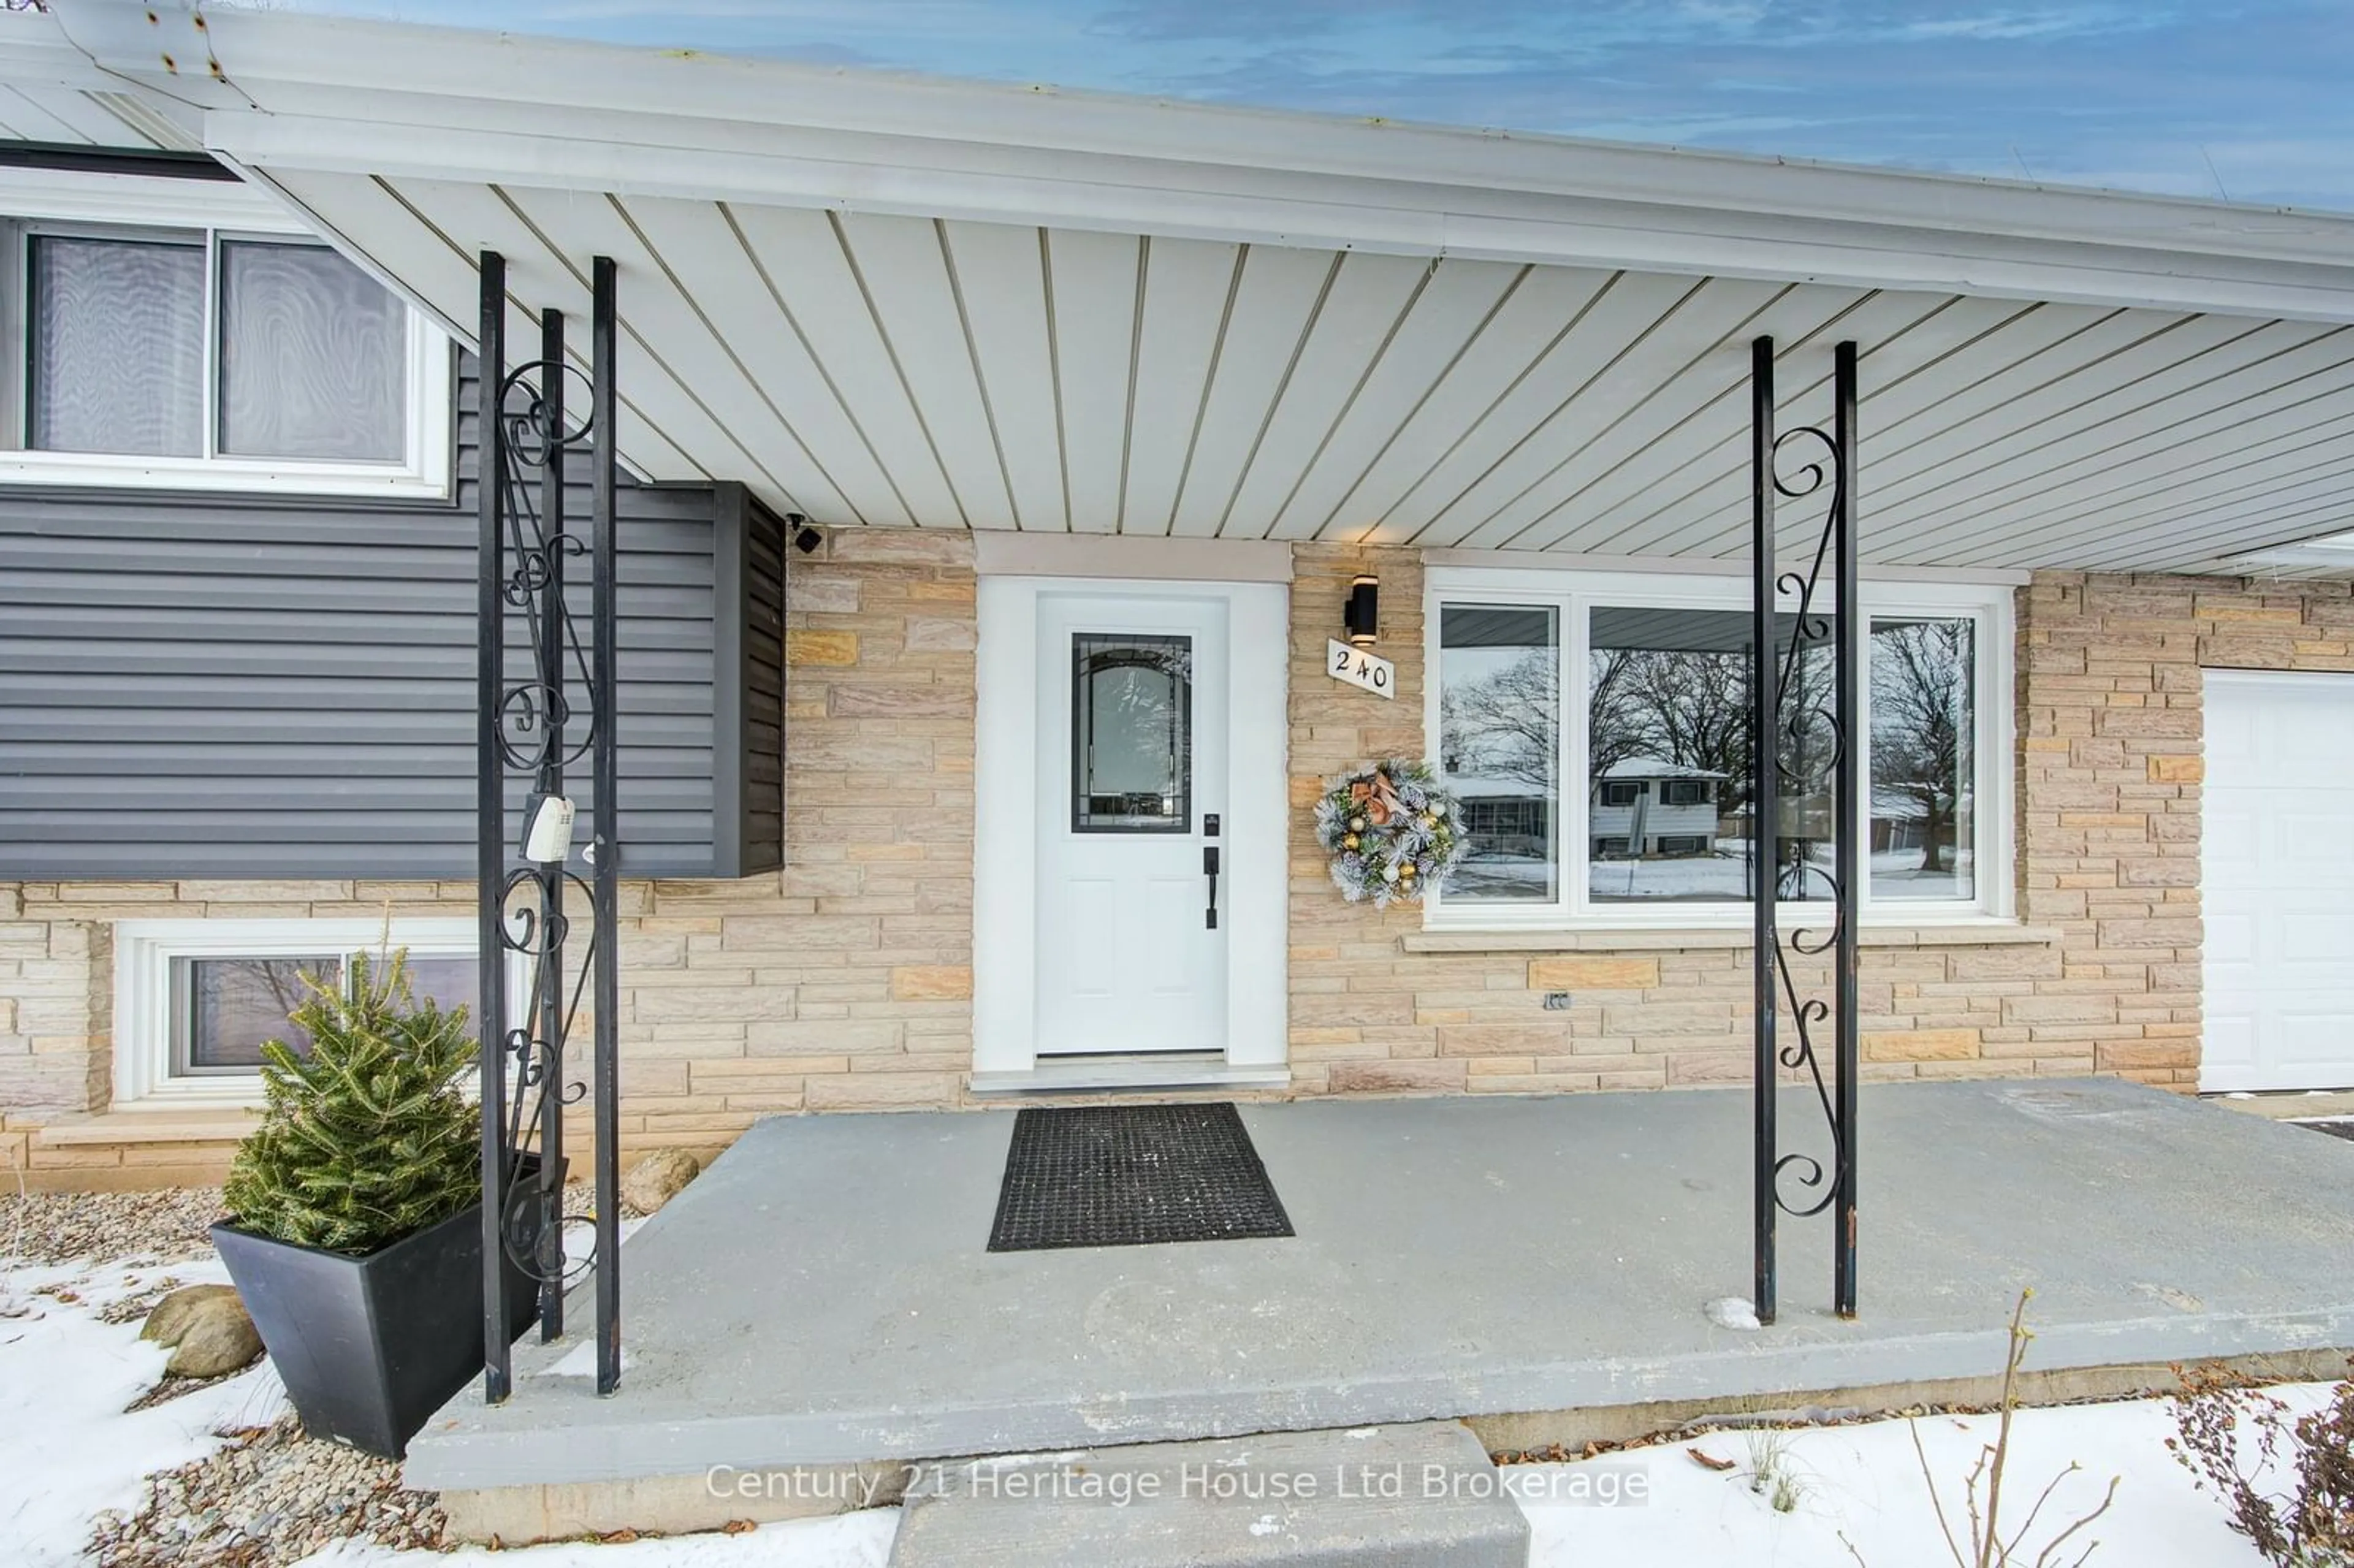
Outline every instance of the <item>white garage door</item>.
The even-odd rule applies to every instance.
[[[2354,1086],[2354,674],[2209,671],[2204,681],[2206,780],[2202,835],[2202,908],[2205,921],[2203,1090],[2293,1090]]]

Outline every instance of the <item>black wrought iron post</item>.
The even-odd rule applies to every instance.
[[[534,800],[562,798],[565,794],[567,702],[560,696],[565,663],[565,559],[571,541],[565,526],[565,320],[562,312],[543,310],[537,395],[545,429],[556,434],[540,456],[540,530],[545,543],[542,597],[560,612],[540,615],[536,628],[536,668],[556,673],[558,694],[548,705]],[[539,1100],[540,1199],[538,1206],[539,1310],[543,1342],[553,1342],[563,1335],[564,1272],[561,1254],[565,1097],[560,1093],[543,1093]],[[537,964],[536,1026],[542,1042],[562,1040],[565,1032],[564,996],[566,870],[562,861],[535,864],[543,932]]]
[[[1859,599],[1854,505],[1857,435],[1858,345],[1847,341],[1835,347],[1831,424],[1776,429],[1774,342],[1762,336],[1753,344],[1753,653],[1751,698],[1755,1048],[1755,1308],[1761,1324],[1773,1322],[1776,1308],[1776,1218],[1833,1213],[1834,1309],[1844,1318],[1857,1312],[1856,1118],[1859,1054],[1857,919],[1865,813],[1862,770],[1870,741],[1860,728],[1865,617]],[[1821,1107],[1830,1142],[1829,1159],[1781,1150],[1776,1102],[1781,1071],[1802,1073]],[[1821,495],[1828,501],[1813,548],[1801,567],[1782,572],[1776,562],[1776,501]],[[1828,931],[1810,918],[1781,930],[1778,905],[1831,905]],[[1796,963],[1829,957],[1829,1001],[1802,985]],[[1819,669],[1824,652],[1832,663],[1827,698]]]
[[[596,1297],[597,1386],[600,1395],[616,1392],[620,1372],[619,1269],[617,848],[618,844],[616,524],[617,457],[611,433],[616,429],[618,313],[616,264],[600,256],[593,262],[591,424],[599,433],[593,453],[592,560],[594,603],[592,690],[600,725],[594,757],[593,905],[595,923],[594,1101],[596,1137]]]
[[[1835,348],[1833,437],[1838,464],[1838,485],[1834,503],[1837,596],[1837,705],[1842,738],[1836,763],[1838,940],[1835,957],[1837,1040],[1835,1068],[1834,1309],[1840,1317],[1853,1318],[1858,1310],[1857,1238],[1857,1117],[1860,1044],[1857,917],[1864,863],[1862,849],[1868,819],[1865,772],[1871,740],[1853,721],[1862,713],[1858,693],[1866,671],[1868,619],[1860,597],[1856,531],[1858,345],[1847,340]]]
[[[499,256],[482,256],[479,413],[478,865],[481,923],[486,1398],[497,1403],[512,1391],[505,1261],[534,1280],[546,1340],[564,1334],[564,1291],[586,1269],[595,1270],[599,1393],[611,1393],[618,1383],[618,868],[615,604],[615,275],[610,260],[598,259],[587,418],[573,423],[566,381],[580,375],[568,355],[561,313],[542,312],[540,357],[510,368],[505,347],[506,277]],[[591,1092],[567,1070],[567,1039],[590,984],[594,983],[595,1245],[584,1259],[568,1256],[565,1243],[566,1110]],[[583,452],[592,461],[593,512],[587,541],[567,524],[567,453]],[[567,776],[585,757],[596,790],[588,844],[578,848]],[[583,895],[594,916],[588,943],[567,986],[568,899]],[[591,556],[587,638],[573,603],[567,556]],[[511,1017],[505,994],[505,966],[520,959],[531,969],[528,996]],[[508,789],[528,783],[530,800],[518,834],[510,834]],[[589,863],[589,878],[571,869],[576,852]]]
[[[478,423],[478,595],[477,856],[481,1150],[485,1374],[484,1397],[493,1404],[505,1400],[512,1386],[505,1273],[495,1262],[503,1255],[505,1178],[508,1151],[504,1130],[505,1053],[501,1049],[506,1009],[504,902],[505,862],[504,777],[500,715],[504,680],[503,521],[504,428],[497,406],[504,379],[505,267],[502,255],[482,254],[476,409]]]
[[[1753,904],[1753,997],[1755,1026],[1754,1309],[1762,1324],[1775,1321],[1776,1296],[1775,1160],[1776,1147],[1776,894],[1778,870],[1776,738],[1778,708],[1776,623],[1776,416],[1773,339],[1762,336],[1753,343],[1752,384],[1753,415],[1753,610],[1751,673],[1750,888]]]

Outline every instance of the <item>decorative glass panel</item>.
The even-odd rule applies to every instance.
[[[182,959],[173,961],[175,992],[180,1002],[180,1037],[175,1045],[176,1072],[249,1071],[262,1064],[260,1045],[270,1038],[286,1041],[299,1056],[309,1050],[310,1037],[290,1022],[290,1013],[309,994],[302,978],[306,972],[330,984],[341,984],[344,959],[335,954],[303,957]]]
[[[53,451],[184,457],[203,456],[206,263],[203,244],[36,236],[29,241],[28,446]]]
[[[1975,898],[1975,621],[1968,618],[1874,619],[1870,651],[1872,714],[1870,841],[1871,894],[1875,900]]]
[[[1441,608],[1440,685],[1441,768],[1462,807],[1468,853],[1445,890],[1449,902],[1554,902],[1559,896],[1559,612],[1552,608],[1449,604]]]
[[[333,250],[314,245],[224,240],[222,247],[220,450],[230,455],[396,462],[405,456],[406,311],[396,296]]]
[[[1191,832],[1191,641],[1187,637],[1081,633],[1074,636],[1074,830],[1080,832]]]

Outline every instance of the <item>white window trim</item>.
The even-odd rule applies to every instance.
[[[217,455],[192,458],[51,452],[0,447],[0,486],[79,486],[413,500],[447,499],[454,484],[453,355],[448,336],[412,303],[408,303],[406,354],[408,399],[405,451],[398,462],[312,461]],[[56,171],[0,170],[0,225],[207,231],[208,301],[218,287],[215,238],[297,238],[318,244],[320,237],[278,203],[240,184],[131,175],[63,175]],[[22,234],[17,228],[12,251],[0,264],[6,297],[0,304],[0,346],[13,360],[4,367],[12,393],[0,400],[23,418],[27,363],[24,349]],[[208,305],[207,361],[213,352]]]
[[[260,1071],[175,1076],[173,1072],[173,960],[188,958],[309,957],[324,952],[375,952],[386,944],[387,925],[381,917],[301,919],[223,917],[207,919],[123,921],[114,927],[113,1107],[122,1109],[204,1106],[228,1107],[260,1107],[264,1099]],[[396,918],[390,926],[390,947],[408,948],[414,957],[473,957],[479,932],[472,917]],[[530,975],[525,957],[509,953],[507,991],[511,1000],[524,995]]]
[[[1564,654],[1558,721],[1567,740],[1556,827],[1561,863],[1561,896],[1542,906],[1447,904],[1443,891],[1432,891],[1424,902],[1424,928],[1434,932],[1630,929],[1740,929],[1751,924],[1747,905],[1591,903],[1587,897],[1583,829],[1586,817],[1585,727],[1576,720],[1587,683],[1588,614],[1596,605],[1632,604],[1712,610],[1750,609],[1747,577],[1535,567],[1433,567],[1426,572],[1424,607],[1426,744],[1436,753],[1440,728],[1441,604],[1451,599],[1527,605],[1556,609]],[[2007,582],[1969,583],[1866,577],[1860,582],[1866,615],[1971,615],[1978,619],[1978,666],[1976,897],[1966,900],[1872,900],[1868,875],[1859,893],[1859,925],[1877,927],[2007,926],[2016,923],[2013,880],[2013,588]],[[1822,922],[1825,906],[1819,902],[1778,905],[1777,920],[1787,928]],[[1872,793],[1867,784],[1860,801],[1859,842],[1868,844]],[[1861,682],[1862,734],[1869,735],[1869,678]],[[1795,611],[1796,599],[1785,596],[1778,609]]]

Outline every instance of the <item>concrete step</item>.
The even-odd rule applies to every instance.
[[[919,1467],[908,1492],[889,1568],[1527,1568],[1530,1527],[1479,1441],[1459,1423],[1428,1423],[944,1462]]]

